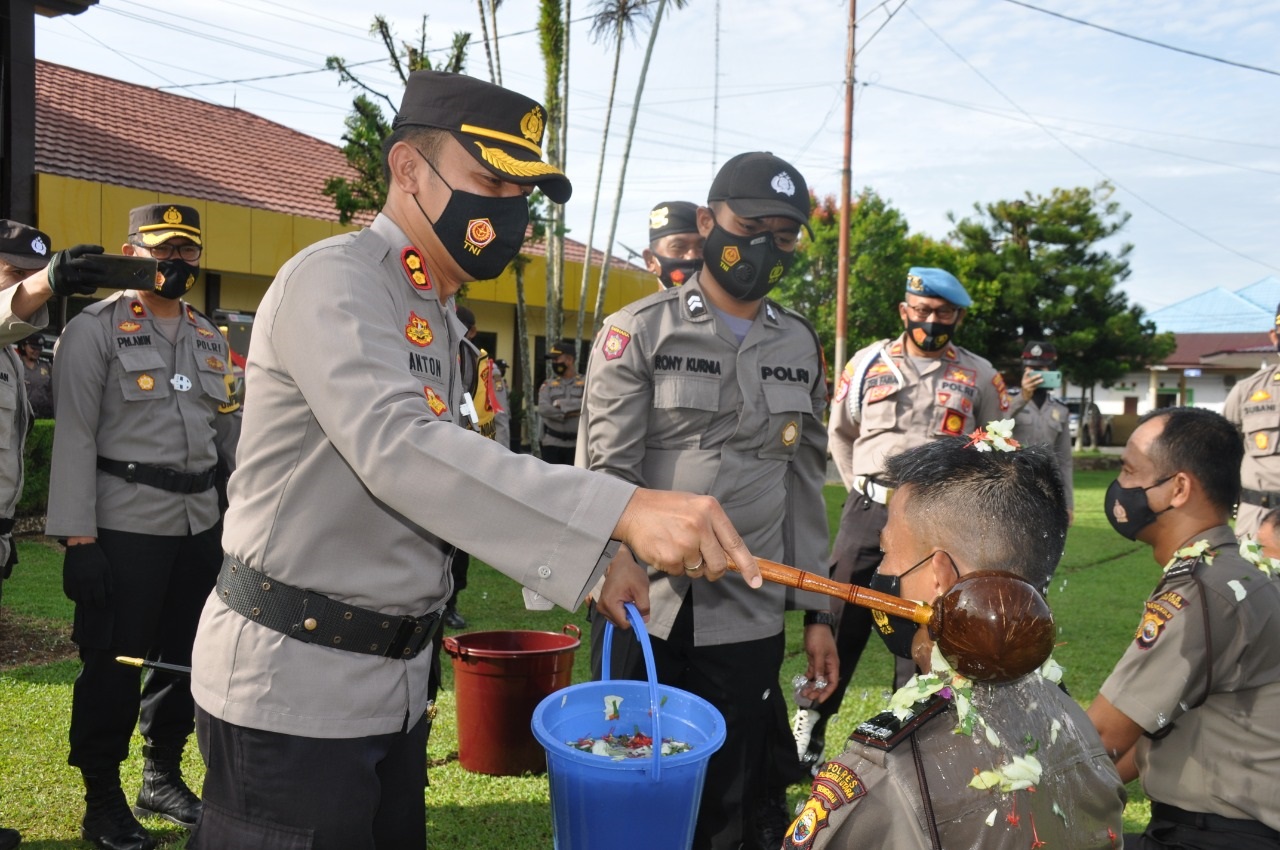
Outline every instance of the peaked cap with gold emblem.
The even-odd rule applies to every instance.
[[[558,168],[543,161],[542,141],[546,120],[545,109],[534,100],[504,88],[466,75],[423,70],[411,73],[393,127],[422,126],[448,130],[476,160],[501,179],[523,185],[535,185],[555,203],[565,203],[571,195],[571,182]]]
[[[137,237],[145,247],[156,246],[174,237],[185,237],[197,245],[202,245],[199,213],[195,208],[183,205],[162,203],[141,206],[131,209],[129,219],[129,237]]]

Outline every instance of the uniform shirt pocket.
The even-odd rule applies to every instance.
[[[163,356],[154,349],[120,351],[117,356],[121,369],[120,386],[123,397],[128,401],[145,401],[168,397],[171,389],[168,379],[167,369]]]
[[[230,388],[227,379],[226,363],[219,356],[210,354],[201,359],[197,357],[197,370],[200,386],[204,393],[220,405],[226,404],[229,400]]]
[[[22,378],[10,375],[10,380],[0,382],[0,450],[7,450],[15,446],[16,413],[18,405],[18,393],[15,381]]]
[[[864,399],[861,410],[860,433],[867,434],[892,430],[897,427],[897,393],[894,392],[879,400],[871,401]]]
[[[788,460],[794,455],[802,435],[804,414],[812,412],[813,402],[806,388],[797,385],[777,384],[766,384],[762,387],[767,408],[769,422],[764,444],[759,452],[760,458]]]
[[[654,378],[653,420],[649,433],[650,444],[662,448],[675,447],[698,448],[714,416],[719,409],[720,397],[719,379],[712,377],[666,374],[660,374]]]
[[[1280,434],[1280,415],[1272,410],[1243,415],[1242,421],[1245,438],[1245,449],[1248,455],[1257,457],[1276,455],[1278,438]]]

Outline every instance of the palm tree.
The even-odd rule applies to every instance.
[[[659,0],[657,10],[654,15],[644,58],[638,81],[623,151],[621,166],[609,234],[603,250],[605,255],[596,296],[594,315],[594,335],[598,334],[604,318],[603,312],[613,243],[615,238],[625,184],[625,177],[639,109],[648,69],[659,28],[668,0]],[[676,8],[683,8],[688,0],[670,0]]]
[[[596,219],[601,192],[604,164],[624,37],[629,35],[634,39],[636,27],[641,19],[647,19],[650,13],[647,0],[596,0],[597,11],[591,24],[591,37],[597,42],[612,42],[614,50],[613,65],[595,184],[595,190],[589,222],[581,282],[576,335],[579,356],[583,336],[585,311],[588,292]],[[611,257],[611,250],[605,249],[601,279],[602,285]],[[595,324],[598,329],[600,321],[600,302],[597,301]]]
[[[566,21],[560,0],[539,0],[540,11],[538,25],[540,48],[544,59],[545,77],[545,102],[547,121],[545,131],[547,161],[564,170],[563,136],[560,128],[566,123],[561,98],[561,84],[566,52]],[[546,257],[547,262],[545,332],[548,340],[559,339],[563,309],[563,272],[564,216],[563,205],[550,203],[547,224]]]
[[[484,0],[476,0],[478,9],[481,26],[482,38],[487,59],[490,82],[496,82],[494,59],[489,37],[485,13]]]

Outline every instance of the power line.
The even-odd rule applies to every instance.
[[[1090,27],[1136,41],[1169,50],[1228,65],[1276,76],[1280,76],[1280,72],[1273,70],[1230,60],[1172,45],[1097,24],[1032,5],[1021,0],[1006,0],[1006,2],[1082,25]]]
[[[332,69],[324,67],[307,70],[271,75],[234,79],[219,79],[206,82],[181,84],[175,84],[156,87],[160,90],[169,89],[184,89],[261,81],[294,77],[326,72],[333,73]],[[345,64],[349,68],[387,61],[381,58]]]
[[[71,26],[85,36],[104,48],[147,73],[151,74],[159,78],[168,82],[173,82],[153,69],[145,66],[92,35],[81,28],[73,21],[67,21]]]
[[[1126,192],[1148,208],[1175,224],[1226,251],[1238,257],[1276,271],[1280,271],[1280,267],[1257,259],[1225,244],[1173,216],[1144,198],[1135,191],[1111,176],[1101,168],[1060,138],[1049,128],[1034,117],[1006,94],[975,66],[971,63],[915,12],[913,8],[907,9],[943,46],[987,84],[993,90],[1064,149],[1118,188]]]

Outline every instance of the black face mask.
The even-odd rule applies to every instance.
[[[454,189],[423,154],[417,152],[451,191],[451,196],[437,221],[432,222],[414,194],[414,201],[455,263],[473,280],[490,280],[498,277],[518,254],[522,246],[529,220],[528,203],[524,195],[509,197],[489,197]]]
[[[920,322],[908,318],[907,325],[907,333],[910,340],[920,349],[927,352],[934,352],[942,349],[952,340],[957,323],[929,322]]]
[[[1124,487],[1119,484],[1118,479],[1112,482],[1105,495],[1104,508],[1107,518],[1114,529],[1126,539],[1135,540],[1140,531],[1155,522],[1159,515],[1172,509],[1172,505],[1158,512],[1151,509],[1146,492],[1169,481],[1174,475],[1169,475],[1147,487]]]
[[[154,290],[157,295],[167,299],[179,299],[194,285],[199,269],[198,265],[193,265],[177,257],[166,260],[157,261],[157,269],[163,278],[162,282],[158,283]]]
[[[873,610],[872,616],[878,633],[888,649],[893,655],[906,659],[912,659],[912,641],[919,626],[910,619]],[[931,553],[900,575],[883,575],[877,567],[868,584],[869,589],[897,597],[901,597],[901,579],[931,560],[934,553]]]
[[[561,376],[567,372],[567,364],[561,362],[557,362],[552,364],[553,371],[556,375]]]
[[[665,257],[657,254],[652,254],[660,266],[659,279],[664,289],[682,285],[702,268],[704,262],[700,259],[686,259]]]
[[[731,297],[744,302],[758,301],[773,289],[793,262],[794,254],[777,249],[772,232],[763,232],[751,237],[731,235],[716,222],[707,238],[704,247],[705,266],[711,275]]]

